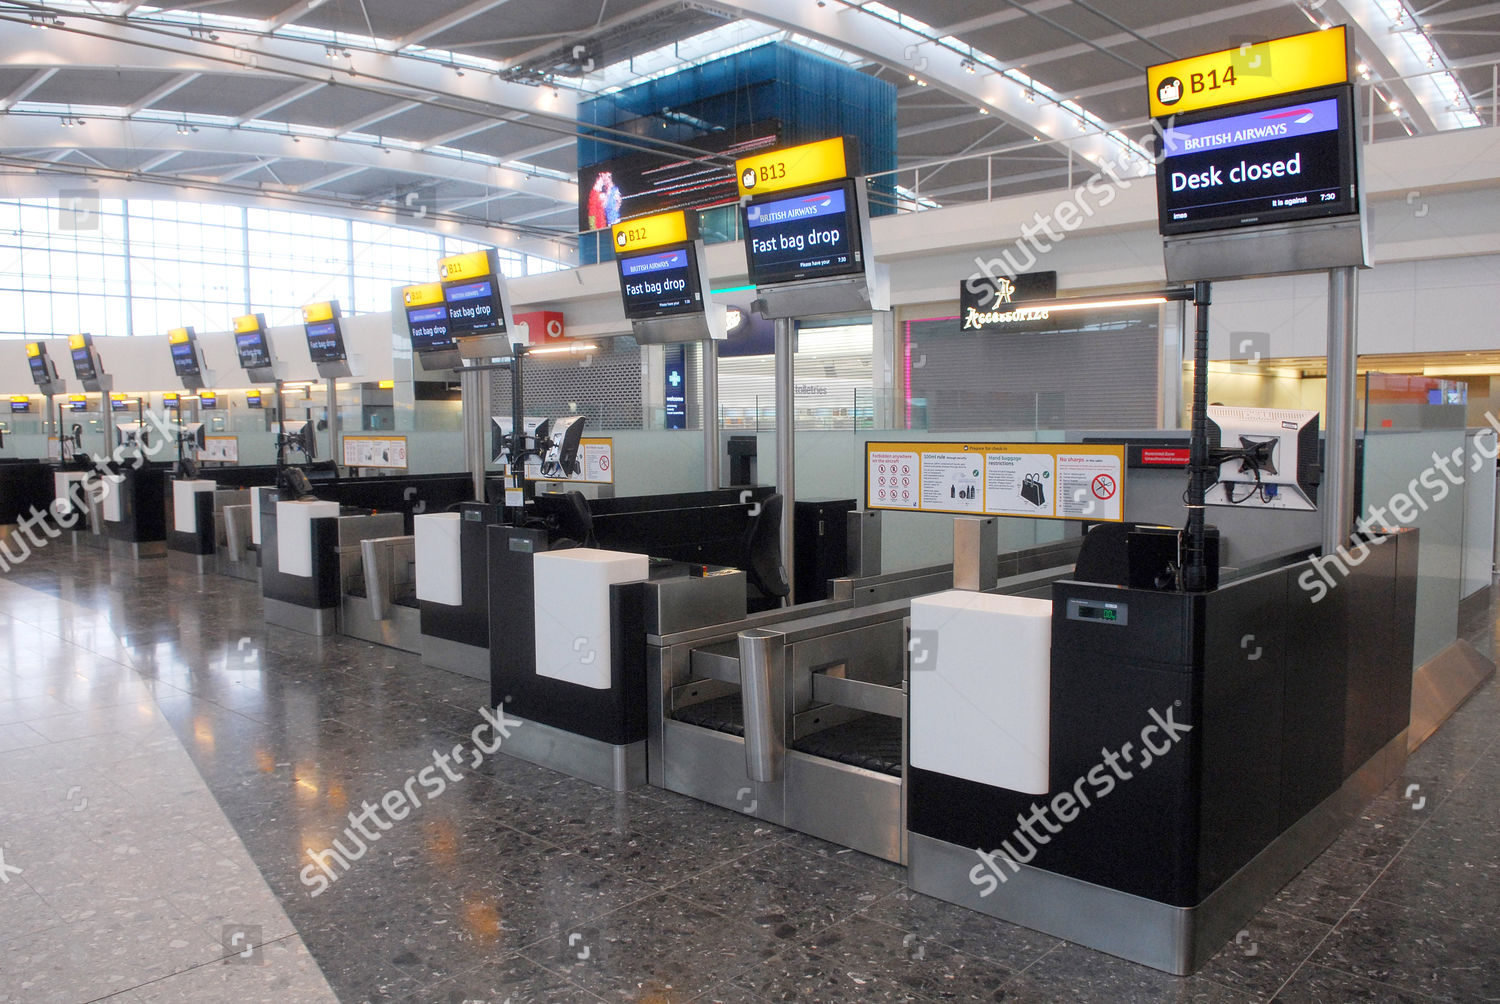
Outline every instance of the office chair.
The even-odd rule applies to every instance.
[[[751,612],[778,608],[790,592],[790,584],[780,557],[780,538],[785,496],[774,492],[761,501],[759,513],[751,518],[744,540],[744,566],[749,584],[753,590],[748,602]]]

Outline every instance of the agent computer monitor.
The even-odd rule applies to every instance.
[[[1319,457],[1319,412],[1311,410],[1274,409],[1210,406],[1207,411],[1210,458],[1218,467],[1216,483],[1206,492],[1205,503],[1210,505],[1312,511],[1317,509],[1317,490],[1322,478]]]
[[[306,460],[310,461],[314,459],[316,454],[316,443],[315,430],[310,422],[303,419],[293,421],[283,421],[280,426],[279,445],[302,453]]]
[[[541,466],[541,476],[566,478],[582,473],[578,458],[584,426],[584,416],[568,416],[550,420],[545,431],[538,429],[538,444],[541,449],[543,438],[547,440]]]

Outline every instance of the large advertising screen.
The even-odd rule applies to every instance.
[[[780,140],[780,123],[775,120],[760,120],[739,128],[703,134],[680,141],[684,144],[712,156],[697,158],[651,153],[631,153],[579,169],[579,232],[603,229],[629,218],[676,210],[696,210],[735,203],[738,199],[734,160],[776,146]]]
[[[743,207],[748,268],[751,281],[758,285],[860,273],[863,269],[857,202],[852,181],[844,180],[786,192],[750,202]]]
[[[622,296],[626,317],[631,320],[704,312],[704,306],[693,250],[688,246],[618,258]]]
[[[1283,97],[1179,116],[1158,138],[1161,161],[1157,174],[1160,233],[1166,235],[1353,214],[1358,212],[1355,132],[1350,88],[1342,86],[1311,92],[1291,101]]]

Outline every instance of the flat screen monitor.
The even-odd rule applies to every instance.
[[[202,371],[201,358],[193,328],[180,328],[169,333],[169,345],[174,371],[179,378],[201,376]]]
[[[179,398],[177,394],[173,393],[168,393],[163,395],[162,406],[164,410],[177,410],[179,406]]]
[[[31,406],[31,402],[29,398],[12,397],[10,400],[10,409],[12,413],[26,413],[30,412]]]
[[[447,303],[438,303],[407,308],[406,312],[412,347],[417,352],[453,349],[455,343],[450,333]]]
[[[1303,410],[1210,406],[1207,410],[1209,443],[1218,464],[1217,481],[1209,490],[1204,500],[1210,505],[1315,511],[1321,474],[1319,459],[1319,412]]]
[[[1352,88],[1342,85],[1307,92],[1293,101],[1284,96],[1179,116],[1156,139],[1161,163],[1156,172],[1160,233],[1169,235],[1356,214],[1359,210],[1356,171],[1357,155]]]
[[[443,285],[448,322],[448,334],[451,339],[505,333],[505,324],[498,289],[491,276]]]
[[[110,397],[110,407],[112,411],[124,411],[129,410],[134,402],[130,399],[122,397]]]
[[[845,180],[779,193],[751,201],[743,207],[749,277],[757,286],[862,273],[864,269],[858,204],[853,181]]]
[[[323,316],[316,320],[305,322],[304,327],[311,360],[314,364],[336,363],[343,362],[348,358],[341,329],[340,314],[337,303],[330,303],[326,312],[329,316]],[[315,308],[304,308],[304,314]]]
[[[218,401],[216,393],[212,392],[200,392],[199,397],[199,405],[202,410],[214,410],[218,408]]]
[[[30,356],[28,360],[33,381],[39,386],[52,382],[53,374],[48,358],[43,354]]]
[[[80,396],[75,398],[70,398],[69,405],[70,410],[76,412],[83,412],[88,410],[89,404],[85,397]]]
[[[70,349],[75,375],[81,381],[92,382],[97,380],[99,375],[93,348],[89,343]]]
[[[263,409],[263,399],[261,393],[257,391],[246,391],[246,405],[248,409]]]
[[[235,339],[240,368],[248,370],[272,368],[274,364],[269,338],[265,330],[264,320],[261,315],[246,315],[235,320]]]
[[[626,318],[633,320],[704,312],[704,305],[696,262],[695,247],[690,245],[618,258],[618,267]]]
[[[316,450],[316,445],[314,429],[311,422],[305,420],[283,421],[280,426],[281,443],[287,448],[300,451],[308,461],[314,460]]]

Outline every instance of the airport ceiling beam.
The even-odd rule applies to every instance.
[[[340,86],[402,100],[429,101],[478,114],[494,114],[497,109],[533,117],[571,136],[576,128],[576,98],[569,90],[529,86],[475,71],[458,77],[447,65],[428,59],[355,49],[347,59],[328,60],[323,42],[217,28],[218,40],[170,32],[135,21],[93,19],[70,12],[63,27],[38,31],[30,26],[29,19],[12,14],[0,16],[0,67],[31,67],[39,70],[93,67],[127,70],[207,74],[282,75],[290,81]]]
[[[10,114],[5,123],[5,142],[10,149],[27,148],[54,150],[123,149],[153,154],[173,151],[216,154],[237,160],[266,159],[310,160],[334,166],[382,170],[467,183],[498,190],[513,190],[569,206],[576,205],[577,192],[572,182],[504,167],[398,147],[349,142],[319,135],[294,135],[270,130],[218,127],[201,123],[199,132],[185,135],[178,132],[179,122],[101,117],[92,113],[84,125],[65,130],[57,128],[55,115]]]

